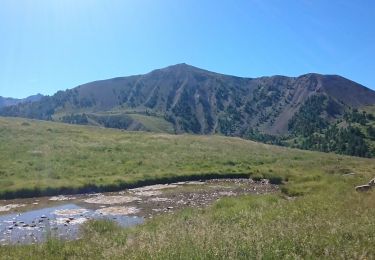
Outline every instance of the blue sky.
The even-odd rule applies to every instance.
[[[94,80],[145,73],[153,69],[184,62],[192,65],[221,73],[251,77],[277,74],[295,76],[310,72],[342,75],[375,90],[375,1],[301,0],[143,0],[0,0],[0,96],[24,97],[35,93],[50,94]]]

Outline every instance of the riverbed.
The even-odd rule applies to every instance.
[[[223,197],[251,194],[257,195],[276,192],[279,190],[278,186],[270,184],[268,180],[254,181],[250,179],[214,179],[205,181],[191,181],[147,186],[133,189],[129,189],[117,192],[89,194],[83,194],[24,199],[4,200],[0,201],[0,245],[15,244],[30,244],[43,242],[50,237],[67,240],[79,239],[81,235],[80,228],[85,222],[95,219],[107,219],[112,220],[124,227],[134,226],[142,223],[146,220],[161,214],[172,214],[176,211],[188,207],[194,207],[199,208],[208,206],[217,200]]]

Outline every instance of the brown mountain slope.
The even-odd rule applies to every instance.
[[[331,75],[308,74],[297,77],[289,77],[279,76],[255,78],[243,78],[215,73],[184,64],[179,64],[162,69],[154,70],[148,74],[97,81],[85,84],[68,91],[61,91],[50,97],[45,97],[41,101],[28,104],[22,104],[2,109],[0,114],[7,116],[18,116],[43,119],[63,120],[64,115],[83,115],[88,118],[77,123],[96,123],[111,127],[128,128],[129,125],[134,125],[133,118],[128,118],[126,114],[136,113],[165,120],[173,124],[177,133],[188,132],[204,134],[221,133],[229,135],[242,136],[250,129],[257,129],[265,133],[282,135],[288,133],[288,122],[310,96],[315,95],[323,95],[327,97],[329,105],[323,116],[329,119],[340,117],[348,107],[358,107],[375,104],[375,92],[359,84],[339,76]],[[69,122],[69,118],[65,117],[65,121]],[[102,118],[105,113],[106,119]]]

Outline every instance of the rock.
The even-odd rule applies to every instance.
[[[355,190],[359,192],[364,192],[369,191],[372,187],[371,185],[365,184],[367,185],[363,185],[357,186],[356,185]]]
[[[173,209],[174,208],[170,206],[166,208],[168,209],[169,210]]]
[[[61,216],[69,217],[73,215],[76,216],[74,215],[84,214],[88,212],[88,210],[83,208],[78,208],[80,209],[65,209],[55,210],[53,213],[53,214]]]

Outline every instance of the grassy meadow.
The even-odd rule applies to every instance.
[[[44,244],[24,246],[0,246],[0,259],[201,259],[325,259],[375,259],[375,192],[358,193],[354,189],[355,185],[364,184],[375,177],[375,160],[277,147],[234,138],[211,136],[173,135],[123,131],[20,119],[0,118],[0,195],[30,189],[46,190],[67,187],[83,187],[87,185],[115,185],[121,183],[133,183],[140,180],[180,176],[216,174],[247,174],[255,178],[281,178],[283,182],[280,194],[224,198],[206,209],[186,209],[174,214],[157,217],[135,228],[123,229],[108,221],[93,221],[84,226],[84,238],[73,242],[65,242],[52,239]]]

